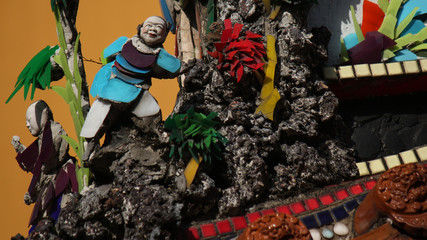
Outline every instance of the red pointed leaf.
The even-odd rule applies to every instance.
[[[250,31],[246,31],[246,38],[250,39],[255,38],[260,38],[263,36],[254,33]]]
[[[221,42],[228,42],[230,41],[233,30],[232,28],[228,29],[223,30],[221,38]]]
[[[232,38],[234,40],[238,38],[240,34],[241,30],[243,27],[243,25],[238,23],[237,22],[234,26],[233,32],[232,35],[231,39]]]
[[[218,42],[214,43],[214,44],[217,51],[222,52],[225,47],[228,43],[229,42]]]
[[[218,51],[210,52],[208,50],[208,54],[214,58],[218,58]]]
[[[234,70],[236,67],[240,62],[236,59],[231,63],[231,70]]]
[[[225,29],[231,29],[232,27],[231,19],[225,19],[224,22]]]
[[[240,81],[243,75],[244,71],[244,69],[242,65],[240,65],[237,71],[237,82],[241,82]]]

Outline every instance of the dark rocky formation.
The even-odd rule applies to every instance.
[[[198,60],[187,74],[182,88],[178,95],[174,113],[185,113],[191,106],[197,111],[206,114],[213,111],[218,113],[217,121],[221,123],[218,129],[229,141],[223,152],[223,160],[209,164],[202,163],[190,188],[183,188],[183,171],[189,159],[169,159],[168,133],[164,131],[159,116],[140,121],[127,116],[115,127],[103,146],[96,153],[89,163],[95,175],[95,183],[79,195],[75,195],[61,213],[59,220],[46,238],[37,238],[38,229],[28,238],[35,239],[54,239],[57,235],[62,239],[177,239],[182,228],[195,221],[200,221],[242,214],[252,207],[265,201],[282,199],[319,187],[357,177],[357,170],[349,132],[337,112],[338,100],[322,82],[317,72],[327,57],[325,45],[329,36],[325,29],[316,29],[309,33],[305,28],[307,5],[285,5],[275,21],[265,18],[262,1],[248,0],[217,1],[218,28],[224,19],[229,18],[235,23],[244,24],[243,32],[247,30],[265,36],[266,24],[275,36],[278,56],[275,85],[281,97],[275,109],[275,121],[268,120],[261,114],[255,114],[261,87],[255,73],[247,71],[240,83],[228,74],[217,70],[215,60],[207,56],[202,60]],[[206,48],[212,52],[212,42],[206,41]]]

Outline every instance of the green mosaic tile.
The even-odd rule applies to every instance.
[[[323,68],[324,79],[325,78],[327,80],[338,80],[338,77],[336,69],[333,67],[327,67]]]

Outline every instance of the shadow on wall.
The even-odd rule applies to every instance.
[[[351,33],[355,32],[352,20],[351,19],[350,7],[352,4],[355,8],[356,16],[359,23],[362,19],[362,14],[363,0],[348,0],[344,1],[328,0],[318,0],[318,4],[314,4],[310,10],[308,20],[308,24],[307,28],[310,29],[314,27],[326,26],[331,33],[331,38],[328,47],[328,66],[339,64],[340,56],[340,37],[343,37]],[[371,0],[371,2],[378,2],[375,0]]]

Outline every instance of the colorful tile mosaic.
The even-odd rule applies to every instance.
[[[224,240],[235,239],[248,225],[264,215],[271,214],[277,212],[295,215],[310,229],[318,229],[323,227],[343,220],[349,217],[350,212],[354,211],[364,199],[369,191],[375,187],[376,180],[379,175],[375,174],[376,170],[372,171],[367,165],[373,165],[364,161],[365,169],[368,173],[361,179],[353,184],[349,183],[342,183],[348,187],[342,188],[338,186],[329,186],[331,192],[314,198],[308,198],[304,200],[276,207],[250,213],[244,216],[231,217],[230,219],[221,220],[213,223],[204,224],[200,226],[192,226],[185,231],[188,240],[202,240],[206,239],[215,240],[213,239]],[[411,162],[415,160],[419,162],[427,160],[427,146],[426,146],[379,159],[374,163],[382,166],[386,170],[397,165],[407,162]],[[358,163],[359,173],[363,164]]]

